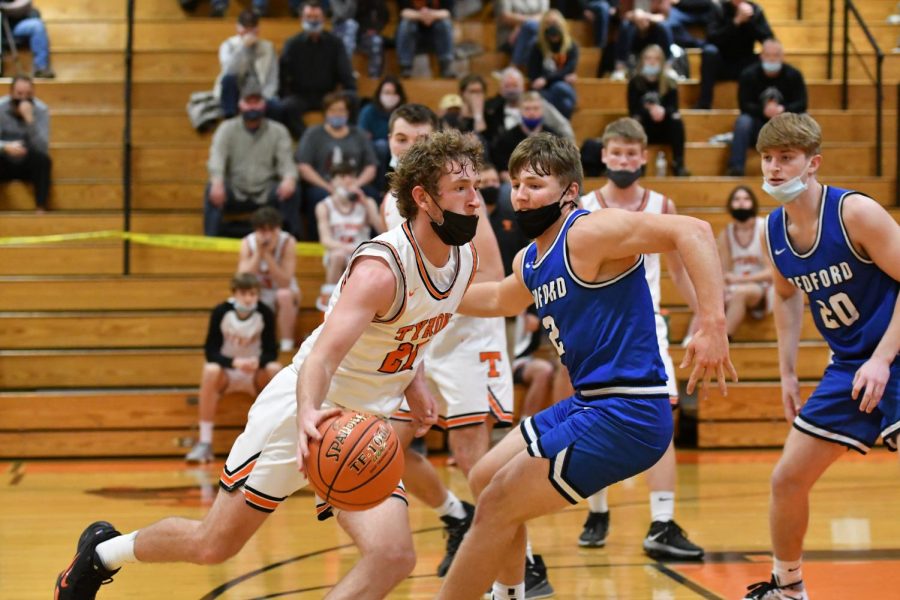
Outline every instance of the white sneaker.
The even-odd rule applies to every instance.
[[[800,581],[790,585],[780,586],[775,576],[773,574],[771,580],[759,582],[748,586],[748,592],[743,600],[809,600],[804,584]]]
[[[615,69],[610,76],[611,81],[625,81],[627,78],[627,74],[625,70],[621,69]]]
[[[214,458],[214,454],[211,447],[211,444],[202,442],[198,442],[185,457],[186,462],[193,464],[202,464],[211,462]]]

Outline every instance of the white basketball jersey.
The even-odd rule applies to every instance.
[[[260,282],[261,289],[267,289],[271,290],[278,289],[273,279],[268,275],[269,271],[269,266],[265,260],[261,260],[259,264],[260,271],[257,275]],[[280,263],[286,243],[292,235],[282,230],[279,234],[273,254],[276,262]],[[251,254],[256,254],[258,250],[258,244],[255,232],[246,236]]]
[[[222,319],[220,327],[223,338],[221,350],[222,355],[233,358],[250,358],[259,356],[262,348],[261,337],[264,327],[263,315],[259,311],[255,311],[245,319],[240,319],[236,311],[231,310],[226,313]]]
[[[644,257],[645,276],[650,290],[655,312],[660,313],[660,254],[649,254]],[[645,188],[641,206],[634,212],[644,212],[656,214],[666,214],[667,198],[657,192]],[[595,191],[581,197],[581,207],[587,210],[593,211],[609,207],[599,190]]]
[[[763,247],[760,240],[765,227],[765,218],[756,216],[752,237],[746,246],[742,245],[735,236],[733,223],[729,223],[726,228],[726,236],[732,261],[731,272],[737,275],[749,275],[764,269]]]
[[[381,207],[383,217],[386,225],[386,229],[390,230],[404,222],[403,216],[402,218],[397,207],[397,197],[390,192],[387,192],[384,197]]]
[[[335,373],[327,397],[329,403],[389,416],[399,407],[405,390],[412,380],[418,366],[425,356],[424,346],[449,323],[473,277],[477,266],[477,256],[473,244],[451,248],[449,262],[440,269],[431,265],[416,243],[410,224],[406,222],[369,241],[363,242],[352,256],[340,284],[335,290],[325,316],[327,322],[353,261],[362,256],[375,256],[384,260],[392,269],[397,280],[394,302],[388,314],[372,321],[344,358]],[[321,330],[321,325],[305,340],[293,361],[298,370],[309,354]]]
[[[353,202],[349,211],[344,211],[336,205],[332,197],[328,196],[322,201],[327,210],[329,227],[333,238],[338,241],[356,246],[369,238],[369,227],[366,209],[362,202]]]

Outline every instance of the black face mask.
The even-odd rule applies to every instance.
[[[250,109],[242,112],[241,114],[244,121],[256,121],[262,119],[265,115],[264,110],[258,109]]]
[[[745,222],[750,219],[756,216],[756,210],[752,208],[732,208],[729,212],[733,218],[739,222]]]
[[[474,238],[477,229],[478,215],[466,215],[450,211],[437,207],[442,211],[443,221],[439,226],[429,215],[431,222],[431,226],[443,243],[453,246],[461,246],[466,244]]]
[[[607,169],[607,178],[617,187],[621,189],[627,188],[640,178],[641,174],[641,167],[633,171],[625,170],[617,170]]]
[[[561,215],[562,204],[560,202],[565,194],[565,190],[558,200],[551,204],[536,209],[515,211],[515,215],[516,221],[525,236],[530,239],[534,239],[542,234],[558,220]]]
[[[484,200],[485,204],[491,206],[496,205],[499,199],[499,195],[500,189],[496,186],[492,186],[488,187],[484,187],[480,188],[481,195]]]

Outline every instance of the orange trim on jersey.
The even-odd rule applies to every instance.
[[[412,420],[409,412],[400,410],[398,410],[390,416],[390,419],[396,420],[404,422],[411,422]]]
[[[479,264],[479,259],[476,247],[473,241],[468,244],[470,246],[473,256],[473,265],[471,273],[468,281],[466,285],[466,291],[470,287],[474,280]]]
[[[280,503],[260,496],[244,487],[242,490],[246,501],[254,505],[264,509],[273,511],[278,507]]]
[[[397,497],[408,504],[408,496],[404,488],[399,484],[392,493],[392,496]]]
[[[424,259],[416,242],[412,232],[408,221],[402,224],[402,228],[414,251],[418,271],[421,279],[430,295],[437,300],[443,300],[449,297],[460,271],[461,265],[461,258],[458,246],[451,249],[457,253],[457,263],[455,272],[452,280],[446,291],[441,291],[430,278],[426,268]]]
[[[255,465],[256,460],[254,460],[233,474],[229,475],[224,468],[220,477],[220,480],[228,487],[232,487],[239,481],[249,476]]]
[[[494,416],[501,422],[505,423],[512,422],[512,413],[505,411],[490,391],[487,394],[489,407]]]
[[[405,311],[407,300],[407,294],[408,286],[406,273],[396,248],[389,243],[378,240],[370,240],[361,244],[355,252],[348,265],[347,273],[342,284],[342,289],[350,272],[349,268],[352,263],[358,256],[358,252],[367,244],[377,244],[385,247],[389,249],[400,271],[402,279],[401,283],[402,287],[402,304],[395,315],[388,319],[374,317],[373,322],[384,324],[390,324],[396,322]]]
[[[462,426],[482,423],[486,421],[487,415],[485,412],[485,414],[457,417],[446,419],[446,427],[458,427]]]

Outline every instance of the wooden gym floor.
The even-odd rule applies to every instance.
[[[602,598],[656,600],[740,598],[746,584],[768,577],[767,479],[779,454],[775,451],[685,451],[680,454],[676,519],[708,553],[704,564],[656,563],[642,555],[641,542],[649,522],[646,487],[641,477],[618,484],[610,492],[612,524],[607,548],[586,550],[576,544],[585,509],[582,505],[536,521],[530,529],[535,550],[543,555],[559,599]],[[0,463],[0,598],[20,600],[49,598],[56,574],[70,562],[79,533],[89,522],[105,518],[125,533],[171,514],[199,518],[215,493],[220,462],[207,468],[188,468],[179,460],[146,460],[34,461]],[[128,565],[98,597],[102,599],[205,599],[320,598],[355,561],[356,552],[334,522],[316,522],[312,496],[302,491],[284,504],[237,557],[223,565],[208,568],[189,565]],[[811,595],[815,600],[884,599],[900,597],[892,581],[900,570],[900,520],[897,516],[898,463],[895,456],[879,449],[864,458],[849,453],[835,465],[814,490],[805,569]],[[431,598],[440,584],[433,572],[443,553],[443,540],[437,517],[413,499],[411,517],[419,559],[415,573],[389,596],[396,599]],[[443,477],[460,496],[468,496],[461,473],[437,460]]]

